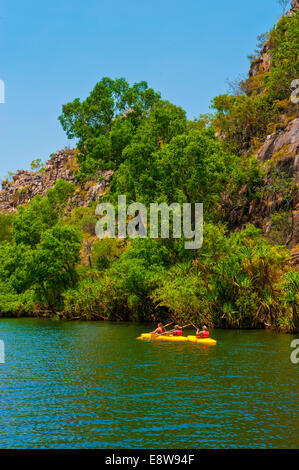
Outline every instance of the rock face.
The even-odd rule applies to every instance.
[[[228,222],[230,230],[243,229],[250,223],[262,229],[266,235],[269,235],[271,240],[273,227],[271,222],[273,214],[279,211],[287,211],[288,219],[284,221],[285,225],[280,235],[282,240],[276,242],[282,244],[286,244],[291,251],[292,258],[291,262],[295,268],[299,268],[299,118],[295,118],[285,125],[279,125],[274,133],[268,136],[266,140],[255,156],[264,164],[264,168],[267,170],[263,185],[263,194],[261,198],[249,201],[248,184],[245,184],[239,193],[236,201],[231,200],[228,195],[223,194],[222,204],[222,208],[225,218]],[[286,209],[286,200],[277,189],[277,177],[282,180],[282,188],[285,184],[284,181],[292,184],[292,190],[289,197],[288,207]]]
[[[268,136],[265,142],[258,152],[257,156],[260,160],[264,162],[269,160],[275,158],[275,155],[279,157],[279,162],[283,159],[292,159],[292,168],[290,171],[294,173],[297,167],[295,163],[297,155],[299,156],[299,118],[295,118],[285,126],[278,126],[276,132]],[[295,176],[298,177],[297,173]]]
[[[269,168],[269,174],[265,181],[265,185],[271,185],[270,169],[274,169],[278,174],[282,174],[286,177],[293,180],[299,189],[299,128],[298,105],[293,107],[290,103],[281,117],[281,124],[277,125],[276,130],[273,134],[269,135],[264,143],[257,153],[257,157]],[[266,233],[271,230],[271,223],[269,217],[273,212],[281,209],[281,202],[279,196],[273,193],[269,194],[260,201],[251,203],[250,207],[241,220],[243,224],[250,222],[263,228]],[[259,56],[252,62],[249,73],[248,88],[247,92],[250,94],[253,88],[262,92],[262,88],[258,87],[259,79],[265,72],[269,71],[272,65],[271,60],[271,46],[267,41],[263,47]],[[299,268],[299,201],[298,190],[292,202],[292,227],[290,237],[286,240],[287,246],[291,249],[292,257],[292,264]],[[291,8],[286,14],[286,16],[292,16],[299,8],[299,0],[293,0],[291,3]],[[231,212],[235,223],[240,212],[240,206]],[[284,122],[288,124],[282,124]]]
[[[260,56],[256,59],[255,59],[250,68],[249,73],[249,78],[253,78],[257,76],[261,73],[266,72],[271,68],[272,63],[271,56],[268,52],[270,50],[270,46],[267,44],[265,44],[261,52]],[[250,90],[246,90],[249,92],[250,94]]]
[[[271,56],[268,52],[271,50],[271,46],[266,42],[263,47],[259,56],[252,63],[249,72],[249,78],[253,79],[261,73],[266,72],[271,68],[272,63]],[[287,11],[286,16],[292,16],[299,8],[299,0],[293,0],[291,3],[291,10]],[[250,88],[246,91],[250,93]]]
[[[37,172],[22,170],[17,171],[11,182],[6,181],[2,183],[2,191],[0,191],[0,213],[7,213],[15,211],[20,204],[28,204],[33,197],[38,194],[45,195],[48,189],[52,188],[59,179],[61,179],[76,184],[76,190],[73,199],[74,203],[79,206],[88,206],[90,202],[98,199],[104,192],[113,173],[112,171],[107,171],[98,175],[95,181],[88,182],[80,186],[76,183],[74,172],[78,167],[76,160],[76,149],[67,149],[59,151],[52,155],[50,159],[47,163],[43,172]]]
[[[264,144],[258,152],[257,157],[264,162],[267,161],[275,163],[275,167],[277,168],[287,176],[293,178],[295,183],[299,187],[299,117],[289,122],[285,128],[280,128],[273,134],[269,136]],[[290,238],[288,241],[288,246],[292,251],[292,255],[294,264],[299,263],[299,190],[293,201],[292,226],[292,233]]]
[[[292,203],[292,229],[290,237],[286,242],[288,247],[291,251],[292,257],[292,264],[299,267],[299,117],[290,122],[285,129],[280,129],[275,133],[269,136],[257,155],[262,161],[273,165],[277,171],[289,178],[292,178],[298,189]],[[270,209],[278,210],[280,207],[280,200],[274,201],[272,196],[272,207]],[[268,226],[269,230],[272,227]]]
[[[287,12],[287,16],[290,16],[295,13],[295,11],[299,9],[299,0],[292,0],[291,5],[291,9]]]

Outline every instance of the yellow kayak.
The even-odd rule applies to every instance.
[[[217,341],[211,338],[198,338],[195,336],[170,336],[155,334],[147,333],[143,333],[136,339],[147,340],[172,341],[177,342],[191,342],[200,344],[215,345],[216,345]]]

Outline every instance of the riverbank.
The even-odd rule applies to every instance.
[[[0,198],[0,269],[0,311],[13,317],[16,313],[73,320],[152,321],[173,319],[178,322],[232,329],[272,329],[289,332],[299,331],[298,213],[298,111],[292,88],[297,79],[299,54],[297,36],[299,25],[298,2],[292,2],[292,9],[280,18],[270,31],[259,38],[258,48],[251,57],[248,77],[234,84],[231,92],[216,96],[211,102],[212,114],[189,120],[183,108],[162,98],[160,92],[149,87],[146,81],[132,84],[121,78],[102,77],[85,99],[63,103],[59,120],[67,136],[76,141],[76,148],[53,153],[45,166],[40,159],[33,160],[31,172],[22,170],[4,182]],[[204,206],[202,218],[198,207]]]
[[[0,319],[18,319],[25,318],[29,319],[52,320],[60,322],[87,322],[91,321],[117,324],[118,323],[125,323],[129,321],[135,324],[142,324],[147,325],[147,329],[153,328],[162,319],[158,317],[140,320],[135,318],[118,319],[114,318],[111,319],[103,317],[100,313],[96,315],[84,313],[80,316],[72,317],[62,312],[53,313],[48,311],[46,312],[39,311],[39,312],[33,312],[29,314],[24,312],[6,313],[0,312]],[[291,328],[282,326],[278,327],[265,324],[264,326],[254,327],[250,325],[241,327],[234,327],[222,325],[210,325],[209,330],[242,330],[271,331],[281,333],[289,334],[293,335],[297,332],[295,327]],[[173,323],[183,324],[186,320],[183,318],[181,319],[177,317],[173,318],[169,316],[165,318],[164,324],[172,322]],[[192,318],[187,321],[193,322]],[[198,328],[203,325],[198,324]]]

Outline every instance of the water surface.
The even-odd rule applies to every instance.
[[[265,331],[240,331],[214,330],[213,337],[219,341],[216,347],[192,344],[136,341],[137,335],[150,329],[148,325],[127,323],[91,322],[63,322],[33,319],[0,319],[0,339],[5,340],[6,364],[0,364],[0,448],[168,448],[173,449],[186,448],[298,448],[298,365],[292,364],[290,358],[292,336]]]

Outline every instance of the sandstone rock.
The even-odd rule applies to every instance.
[[[268,71],[271,67],[272,63],[271,57],[269,53],[270,48],[268,44],[266,44],[263,48],[260,57],[253,62],[250,68],[249,73],[249,77],[254,77],[261,73]]]
[[[296,11],[297,10],[299,9],[299,0],[292,0],[291,5],[291,9],[285,14],[288,16],[292,16]]]
[[[276,175],[281,173],[283,181],[286,178],[293,181],[299,186],[299,118],[295,118],[286,125],[278,127],[276,132],[268,136],[264,143],[257,153],[257,157],[262,161],[269,170],[264,180],[264,196],[260,199],[255,199],[249,203],[248,200],[248,184],[243,185],[238,194],[237,201],[232,201],[225,193],[222,198],[222,209],[224,217],[228,221],[230,230],[243,229],[250,223],[263,230],[265,234],[271,235],[271,215],[275,212],[281,210],[286,211],[282,195],[275,191],[275,180],[271,171],[274,170]],[[291,251],[292,257],[292,263],[295,267],[299,266],[299,195],[297,193],[290,202],[292,215],[289,221],[290,225],[290,230],[288,234],[286,231],[284,242]]]
[[[2,182],[2,191],[0,191],[0,213],[7,213],[15,211],[20,204],[28,204],[33,197],[38,194],[45,195],[48,189],[54,186],[56,182],[60,179],[76,184],[74,172],[78,167],[76,159],[76,149],[67,149],[58,151],[52,155],[46,165],[43,173],[23,170],[18,170],[14,176],[11,182]],[[97,175],[97,181],[87,183],[81,188],[77,185],[77,189],[72,200],[73,204],[79,206],[88,206],[92,201],[96,201],[105,191],[108,185],[113,172],[111,171],[106,171]]]
[[[274,155],[283,150],[286,157],[289,156],[293,157],[293,160],[299,153],[299,118],[297,118],[288,123],[287,127],[281,127],[273,134],[267,137],[266,141],[257,154],[257,156],[260,160],[264,162],[274,157]]]
[[[293,178],[295,183],[299,186],[299,118],[296,118],[289,123],[285,128],[281,127],[273,134],[269,136],[264,144],[258,152],[257,156],[262,162],[275,160],[275,166],[286,175]],[[298,192],[293,202],[292,223],[292,233],[286,245],[291,249],[292,257],[292,262],[295,266],[299,264],[299,196]]]

